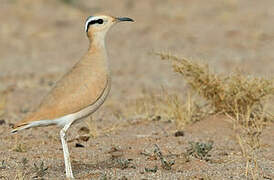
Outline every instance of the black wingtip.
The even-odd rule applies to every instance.
[[[18,130],[16,129],[14,130],[12,130],[11,133],[14,134],[18,132]]]

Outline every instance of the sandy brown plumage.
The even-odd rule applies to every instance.
[[[26,125],[30,122],[34,121],[43,120],[49,120],[54,119],[70,114],[75,113],[87,107],[95,102],[99,98],[106,86],[109,73],[105,52],[101,52],[102,50],[91,47],[88,52],[62,79],[57,82],[55,87],[51,91],[43,100],[39,107],[33,112],[27,115],[23,120],[16,124],[15,124],[14,128]]]

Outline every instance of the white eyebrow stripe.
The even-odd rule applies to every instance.
[[[85,32],[87,32],[87,30],[89,22],[93,20],[93,16],[89,16],[86,21],[85,26]]]
[[[101,18],[98,16],[89,16],[86,21],[85,26],[85,32],[87,32],[89,23],[92,21],[95,21]]]

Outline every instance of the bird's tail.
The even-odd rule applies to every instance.
[[[11,133],[15,133],[22,130],[27,129],[34,127],[48,126],[52,125],[56,125],[57,124],[58,126],[58,121],[56,120],[37,120],[39,121],[26,122],[22,122],[14,125],[13,130],[12,129]]]
[[[13,131],[12,129],[11,133],[15,133],[24,129],[26,129],[30,128],[30,125],[26,123],[24,124],[17,124],[13,126]]]

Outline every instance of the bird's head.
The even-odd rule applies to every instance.
[[[88,37],[93,38],[95,38],[92,36],[96,36],[99,38],[100,38],[104,39],[105,35],[112,26],[120,22],[129,21],[134,22],[134,20],[130,18],[126,17],[115,17],[104,15],[98,15],[94,16],[89,16],[86,21],[85,26],[85,30],[87,34]]]

